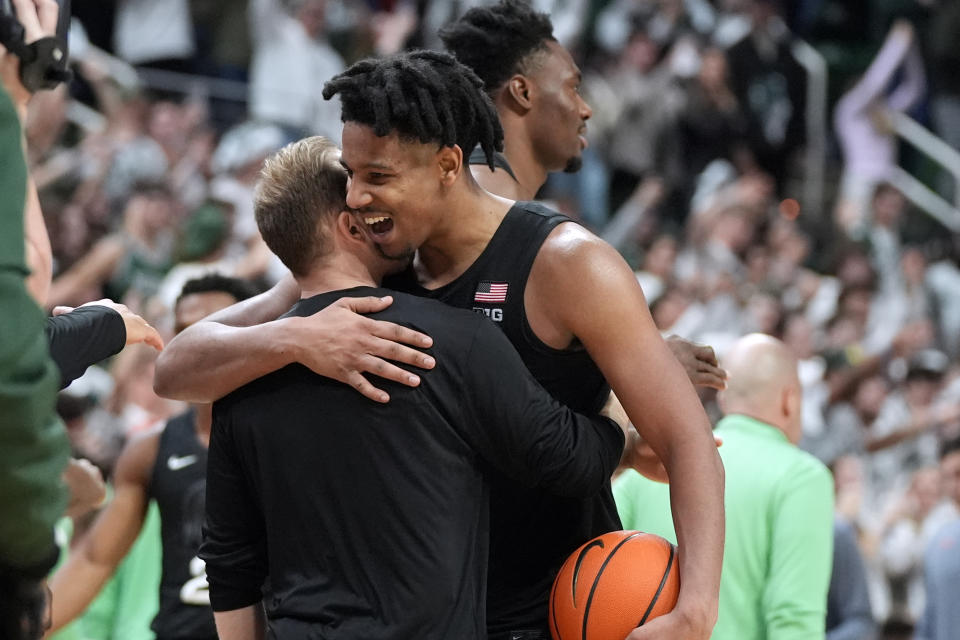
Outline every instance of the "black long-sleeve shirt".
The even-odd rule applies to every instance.
[[[60,389],[65,388],[75,379],[83,375],[87,368],[121,351],[126,343],[126,329],[123,319],[119,313],[108,307],[97,305],[91,305],[77,308],[69,313],[47,318],[45,330],[51,357],[58,367],[61,374]]]
[[[590,496],[600,489],[615,468],[624,444],[621,430],[605,418],[588,418],[572,413],[540,389],[503,333],[483,316],[417,297],[394,293],[395,303],[374,317],[410,326],[433,336],[437,368],[421,373],[421,384],[414,389],[379,380],[392,396],[386,406],[369,401],[349,387],[294,364],[245,386],[216,403],[208,463],[207,518],[201,556],[206,562],[213,610],[231,610],[259,602],[265,578],[270,577],[265,606],[276,638],[309,637],[363,640],[425,638],[466,640],[486,637],[484,604],[488,541],[488,489],[484,469],[495,468],[528,486],[541,486],[569,496]],[[386,295],[390,291],[363,287],[316,296],[300,302],[291,313],[308,316],[343,296]]]

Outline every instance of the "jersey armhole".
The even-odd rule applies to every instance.
[[[524,285],[523,294],[524,298],[520,306],[520,321],[522,334],[532,349],[542,354],[552,356],[576,355],[585,352],[585,348],[580,343],[575,336],[571,346],[563,349],[557,349],[543,342],[536,334],[529,322],[526,310],[525,295],[533,265],[549,235],[560,225],[569,222],[576,223],[576,221],[563,214],[555,213],[546,214],[538,210],[529,210],[529,212],[546,218],[548,231],[541,241],[539,246],[528,263],[524,265],[521,272]]]

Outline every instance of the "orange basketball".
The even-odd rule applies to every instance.
[[[635,628],[656,617],[671,611],[677,602],[680,584],[676,547],[660,536],[636,531],[616,531],[596,537],[579,548],[564,563],[553,585],[549,606],[550,631],[554,640],[623,640]]]

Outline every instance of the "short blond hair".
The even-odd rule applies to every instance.
[[[257,225],[266,244],[296,276],[304,276],[330,250],[323,223],[331,223],[340,212],[346,209],[346,194],[347,174],[340,161],[340,149],[326,137],[314,136],[290,143],[265,160],[254,195],[254,208]]]

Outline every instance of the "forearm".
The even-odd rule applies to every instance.
[[[893,29],[861,79],[849,93],[857,95],[864,105],[879,97],[910,51],[912,37],[903,31]]]
[[[116,311],[103,306],[92,305],[74,310],[70,313],[48,318],[46,322],[46,334],[51,356],[59,368],[61,375],[61,389],[66,387],[75,379],[83,375],[87,368],[121,351],[126,342],[126,331],[123,319]]]
[[[896,111],[906,111],[914,106],[920,99],[926,89],[926,79],[922,57],[917,45],[912,45],[903,64],[903,77],[900,83],[888,98],[888,107]]]
[[[192,326],[174,338],[161,353],[157,360],[154,381],[154,392],[163,397],[194,402],[211,402],[250,382],[296,361],[296,346],[284,329],[289,320],[278,320],[253,327],[235,327],[212,321],[202,321]]]
[[[609,480],[623,452],[623,431],[627,422],[625,414],[621,416],[622,424],[601,416],[587,417],[562,406],[537,383],[505,336],[490,323],[479,320],[474,342],[465,357],[464,387],[475,390],[465,400],[455,401],[456,408],[463,412],[470,425],[462,433],[469,444],[492,464],[510,477],[525,485],[538,486],[558,495],[583,498],[594,496]],[[607,402],[605,412],[622,415],[622,409],[613,408],[616,399]]]
[[[72,555],[64,565],[50,578],[49,587],[52,593],[51,608],[52,625],[49,634],[54,633],[80,616],[97,596],[112,574],[115,566],[107,564],[100,564],[90,561],[81,549]]]
[[[715,621],[717,613],[720,578],[723,554],[725,525],[724,518],[724,469],[714,444],[709,438],[698,438],[683,447],[674,447],[665,460],[665,465],[670,481],[670,497],[679,550],[679,565],[682,582],[677,607],[709,616]]]
[[[244,608],[230,611],[215,612],[214,616],[219,637],[231,640],[263,640],[266,636],[266,617],[261,602]]]
[[[898,444],[903,441],[914,437],[924,431],[926,425],[918,421],[912,421],[886,435],[872,438],[867,441],[865,445],[866,451],[870,453],[882,450]]]
[[[28,179],[27,186],[27,196],[25,210],[25,235],[27,262],[27,266],[30,271],[30,275],[27,280],[27,288],[31,295],[41,307],[45,304],[50,291],[53,269],[53,262],[52,249],[39,201],[35,185],[32,179]]]

